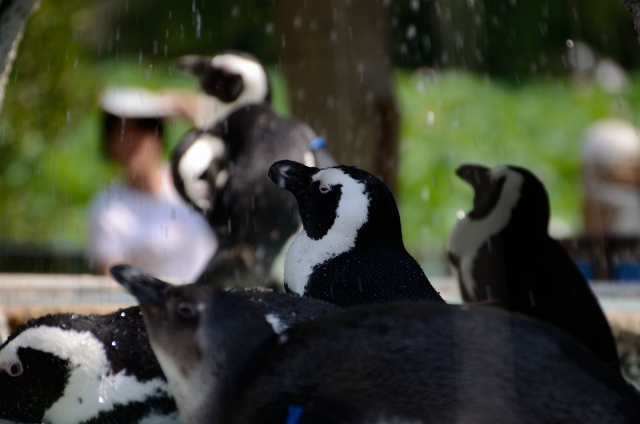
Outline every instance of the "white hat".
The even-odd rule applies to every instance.
[[[160,118],[174,116],[179,113],[171,101],[161,95],[148,90],[137,88],[128,88],[112,87],[105,90],[102,94],[100,100],[100,104],[103,110],[115,116],[130,118]]]

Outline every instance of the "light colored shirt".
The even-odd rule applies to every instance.
[[[201,273],[217,249],[217,241],[213,232],[203,216],[197,211],[185,204],[176,192],[168,170],[163,170],[163,178],[160,192],[156,194],[142,192],[121,183],[113,183],[93,200],[89,211],[90,239],[88,252],[91,265],[102,264],[127,263],[137,267],[148,273],[175,283],[192,283]]]

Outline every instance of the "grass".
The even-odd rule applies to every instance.
[[[492,166],[505,163],[521,165],[535,172],[546,185],[551,196],[553,228],[558,233],[577,233],[580,229],[579,159],[580,139],[586,127],[595,120],[611,116],[624,116],[636,123],[640,123],[640,115],[629,112],[630,106],[640,102],[640,87],[634,83],[626,93],[618,96],[605,93],[593,87],[578,87],[562,81],[534,81],[519,87],[506,85],[466,73],[450,72],[430,76],[398,70],[395,75],[396,92],[402,116],[400,183],[398,197],[407,247],[420,258],[443,254],[457,211],[470,209],[472,189],[455,177],[454,170],[460,162],[476,162]],[[86,239],[86,222],[85,209],[92,196],[116,175],[115,170],[101,158],[99,146],[99,112],[95,100],[94,107],[74,112],[73,119],[48,139],[36,132],[24,133],[17,158],[0,172],[0,232],[0,241],[44,245],[60,249],[80,250]],[[156,68],[123,59],[83,70],[94,82],[88,87],[96,93],[105,85],[138,85],[150,88],[195,86],[194,80],[168,68]],[[272,72],[275,105],[279,111],[288,111],[284,78]],[[168,137],[171,147],[188,128],[184,122],[169,124]],[[0,121],[0,146],[4,127],[13,135],[7,122]],[[12,107],[9,99],[5,107]]]
[[[117,169],[102,157],[100,141],[101,115],[98,106],[98,97],[101,90],[108,86],[133,86],[157,89],[170,87],[196,89],[195,79],[168,66],[155,66],[133,59],[122,58],[118,60],[85,64],[76,71],[72,92],[83,98],[82,102],[70,102],[75,106],[66,113],[58,113],[61,122],[53,130],[32,124],[33,116],[56,112],[56,101],[44,102],[40,110],[35,106],[27,109],[23,125],[17,124],[4,114],[0,118],[0,244],[48,247],[57,251],[81,252],[87,239],[86,209],[93,196],[117,176]],[[273,102],[276,108],[284,113],[288,113],[287,95],[284,80],[277,72],[272,72]],[[18,108],[30,92],[29,84],[9,85],[5,109]],[[190,126],[184,121],[170,121],[166,127],[167,155]],[[12,149],[10,157],[2,148]]]
[[[460,163],[471,162],[494,166],[501,164],[513,164],[529,168],[544,182],[550,195],[552,212],[551,230],[557,235],[577,234],[580,230],[580,148],[581,138],[587,126],[597,120],[608,117],[624,117],[638,124],[640,115],[631,113],[629,105],[638,104],[640,93],[638,85],[634,83],[628,92],[621,95],[608,94],[592,86],[580,86],[560,81],[535,81],[519,87],[509,86],[467,73],[449,72],[436,77],[398,72],[396,76],[397,93],[403,117],[402,132],[399,201],[406,244],[409,250],[422,257],[444,252],[449,233],[455,224],[457,212],[471,209],[472,189],[454,175],[454,170]]]

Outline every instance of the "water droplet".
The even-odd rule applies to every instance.
[[[196,16],[196,38],[198,39],[202,38],[201,37],[202,19],[200,14],[199,12]]]
[[[406,31],[406,35],[405,33],[407,39],[412,39],[416,37],[417,31],[417,30],[415,25],[409,25]]]
[[[105,400],[104,399],[101,395],[98,400],[100,404],[104,403]]]
[[[464,211],[460,210],[458,211],[457,211],[456,215],[458,219],[464,219],[466,215],[466,213]]]
[[[120,315],[121,317],[125,317],[126,316],[126,312],[122,312]]]
[[[433,111],[428,111],[427,113],[427,117],[426,121],[429,126],[433,125],[435,120],[435,115]]]
[[[116,341],[112,341],[111,345],[115,347],[117,344],[117,342]]]
[[[266,26],[265,31],[267,35],[273,35],[275,28],[275,26],[273,22],[268,22]]]
[[[569,38],[566,42],[567,47],[572,48],[574,47],[574,42],[570,39]]]
[[[76,314],[72,314],[71,317],[72,320],[77,320],[79,316]]]

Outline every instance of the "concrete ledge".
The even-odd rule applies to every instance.
[[[12,327],[29,319],[50,313],[65,312],[72,312],[84,314],[93,313],[105,313],[135,304],[135,299],[124,291],[118,284],[109,277],[84,274],[80,275],[52,274],[0,274],[0,309],[4,310]],[[599,299],[612,325],[640,334],[640,283],[616,283],[604,281],[591,282],[592,289]],[[453,277],[430,277],[432,284],[448,303],[461,303],[458,285]]]

